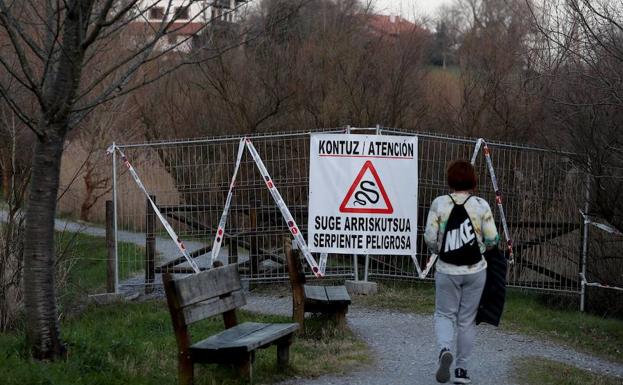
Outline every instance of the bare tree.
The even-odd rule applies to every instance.
[[[0,96],[8,104],[19,119],[36,134],[28,205],[26,211],[26,225],[24,245],[24,273],[27,340],[35,358],[53,359],[63,355],[65,351],[60,335],[54,285],[54,225],[61,161],[66,135],[97,106],[152,82],[189,62],[189,58],[167,60],[165,67],[160,58],[172,55],[172,51],[185,42],[179,42],[163,50],[158,44],[166,36],[177,33],[185,25],[194,20],[179,22],[178,17],[182,12],[174,12],[171,1],[159,2],[165,5],[165,14],[173,16],[161,22],[142,24],[148,32],[142,39],[135,39],[129,28],[134,21],[145,19],[145,15],[154,4],[145,7],[137,0],[72,0],[60,2],[33,0],[14,2],[0,0],[0,64],[12,82],[0,82]],[[20,90],[29,94],[35,108],[31,111],[15,98],[11,86],[18,84]],[[189,8],[192,3],[188,0],[183,7]],[[111,61],[101,59],[112,56],[116,59]]]
[[[533,136],[533,131],[541,117],[539,99],[532,96],[530,79],[532,75],[528,57],[529,38],[532,32],[532,27],[527,6],[523,3],[511,2],[503,0],[459,0],[456,5],[455,13],[460,13],[462,33],[460,38],[459,59],[462,99],[459,105],[453,107],[456,126],[455,130],[464,135],[505,139],[511,137],[515,140],[530,140]]]
[[[29,159],[24,159],[23,154],[23,128],[13,114],[5,108],[0,108],[0,122],[2,130],[2,163],[3,176],[6,180],[8,194],[4,196],[6,205],[0,214],[3,223],[0,227],[0,331],[4,331],[13,327],[18,317],[23,298],[22,284],[23,272],[23,253],[24,219],[23,207],[30,174]]]
[[[140,130],[123,130],[123,127],[131,126],[129,118],[134,118],[132,108],[128,106],[128,97],[113,100],[102,105],[87,117],[82,123],[76,135],[70,139],[69,146],[73,147],[72,153],[82,158],[82,162],[76,173],[76,177],[82,180],[84,188],[84,194],[80,207],[80,220],[90,221],[91,210],[101,198],[109,194],[112,189],[112,176],[108,166],[110,161],[105,151],[112,142],[128,142],[138,139]]]
[[[592,176],[591,187],[591,213],[607,220],[619,230],[623,230],[623,201],[619,198],[623,192],[623,133],[620,128],[623,123],[623,10],[620,3],[605,1],[571,0],[547,0],[539,6],[531,6],[532,20],[538,28],[540,39],[534,53],[544,78],[543,97],[550,117],[549,143],[553,146],[569,149],[579,154],[575,164]]]

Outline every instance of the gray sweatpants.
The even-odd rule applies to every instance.
[[[477,273],[464,275],[450,275],[438,272],[435,277],[436,283],[435,303],[436,307],[434,318],[436,336],[439,349],[446,348],[452,350],[456,324],[458,333],[456,355],[456,367],[466,369],[468,360],[473,348],[475,335],[475,319],[486,278],[486,269]]]

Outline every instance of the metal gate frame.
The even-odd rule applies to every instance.
[[[579,273],[586,269],[585,245],[588,241],[580,213],[590,193],[585,176],[572,162],[574,154],[517,144],[488,141],[502,190],[506,196],[507,214],[511,232],[515,240],[516,262],[509,270],[509,286],[535,290],[581,294]],[[219,222],[211,220],[224,200],[219,200],[230,176],[235,155],[232,146],[237,145],[240,136],[221,136],[212,138],[125,144],[115,144],[128,155],[149,190],[158,199],[159,207],[174,222],[180,236],[192,246],[206,245],[214,233],[210,225]],[[392,128],[353,128],[348,127],[300,132],[250,135],[276,183],[302,229],[306,229],[306,208],[309,152],[309,135],[313,132],[338,133],[369,130],[382,135],[417,135],[419,139],[419,171],[418,216],[424,218],[433,197],[445,192],[445,167],[452,159],[469,159],[476,143],[476,139],[445,135],[415,132]],[[241,263],[241,275],[251,281],[264,282],[284,281],[288,279],[286,266],[279,266],[279,243],[290,233],[269,206],[272,202],[260,191],[261,181],[248,165],[241,170],[238,201],[232,206],[234,218],[230,219],[232,245],[227,251],[227,262],[250,261],[248,268]],[[163,240],[158,234],[160,230],[152,222],[147,229],[149,210],[145,204],[139,205],[125,174],[121,170],[117,157],[113,152],[112,161],[113,187],[115,279],[116,291],[133,286],[151,286],[157,282],[157,277],[146,269],[145,280],[136,274],[151,262],[139,255],[156,255]],[[387,256],[364,256],[363,279],[418,280],[415,267],[409,257]],[[357,256],[331,256],[333,267],[327,269],[327,278],[359,280],[360,268]],[[479,172],[480,195],[492,203],[495,199],[484,163],[480,157],[475,166]],[[133,251],[127,240],[128,234],[144,234],[146,240]],[[425,265],[427,252],[418,234],[418,260]],[[263,254],[260,264],[274,266],[271,270],[252,261],[254,251]],[[191,218],[181,216],[181,211],[190,212]],[[422,229],[424,221],[418,219],[418,227]],[[255,226],[254,234],[249,232],[249,226]],[[189,202],[202,202],[192,206]]]

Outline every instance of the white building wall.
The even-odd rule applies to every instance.
[[[183,15],[177,17],[174,23],[184,24],[188,25],[179,27],[179,32],[168,34],[157,42],[156,46],[156,50],[162,51],[172,49],[176,51],[186,52],[190,51],[192,45],[189,35],[196,31],[196,25],[208,23],[213,19],[221,20],[227,22],[235,22],[238,20],[237,13],[233,11],[236,6],[237,0],[139,0],[137,7],[137,11],[140,15],[136,20],[137,23],[156,23],[167,22],[174,18],[177,12],[187,7]]]
[[[188,10],[188,18],[178,18],[178,22],[207,22],[214,18],[220,18],[226,21],[232,22],[236,21],[236,15],[230,11],[234,9],[236,5],[236,0],[141,0],[138,5],[139,11],[144,15],[142,20],[152,22],[169,21],[175,14],[176,10],[189,5]],[[222,5],[221,7],[212,5],[217,4]],[[228,8],[223,8],[222,6],[228,6]]]

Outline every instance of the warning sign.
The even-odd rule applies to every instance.
[[[367,161],[363,166],[357,177],[351,186],[340,206],[340,212],[345,213],[376,214],[393,214],[393,208],[382,183],[375,168],[371,161]],[[369,170],[372,177],[366,175]],[[380,201],[381,205],[377,205]]]
[[[357,254],[414,255],[416,250],[418,169],[417,162],[417,137],[313,134],[311,138],[309,201],[308,244],[311,252]]]

